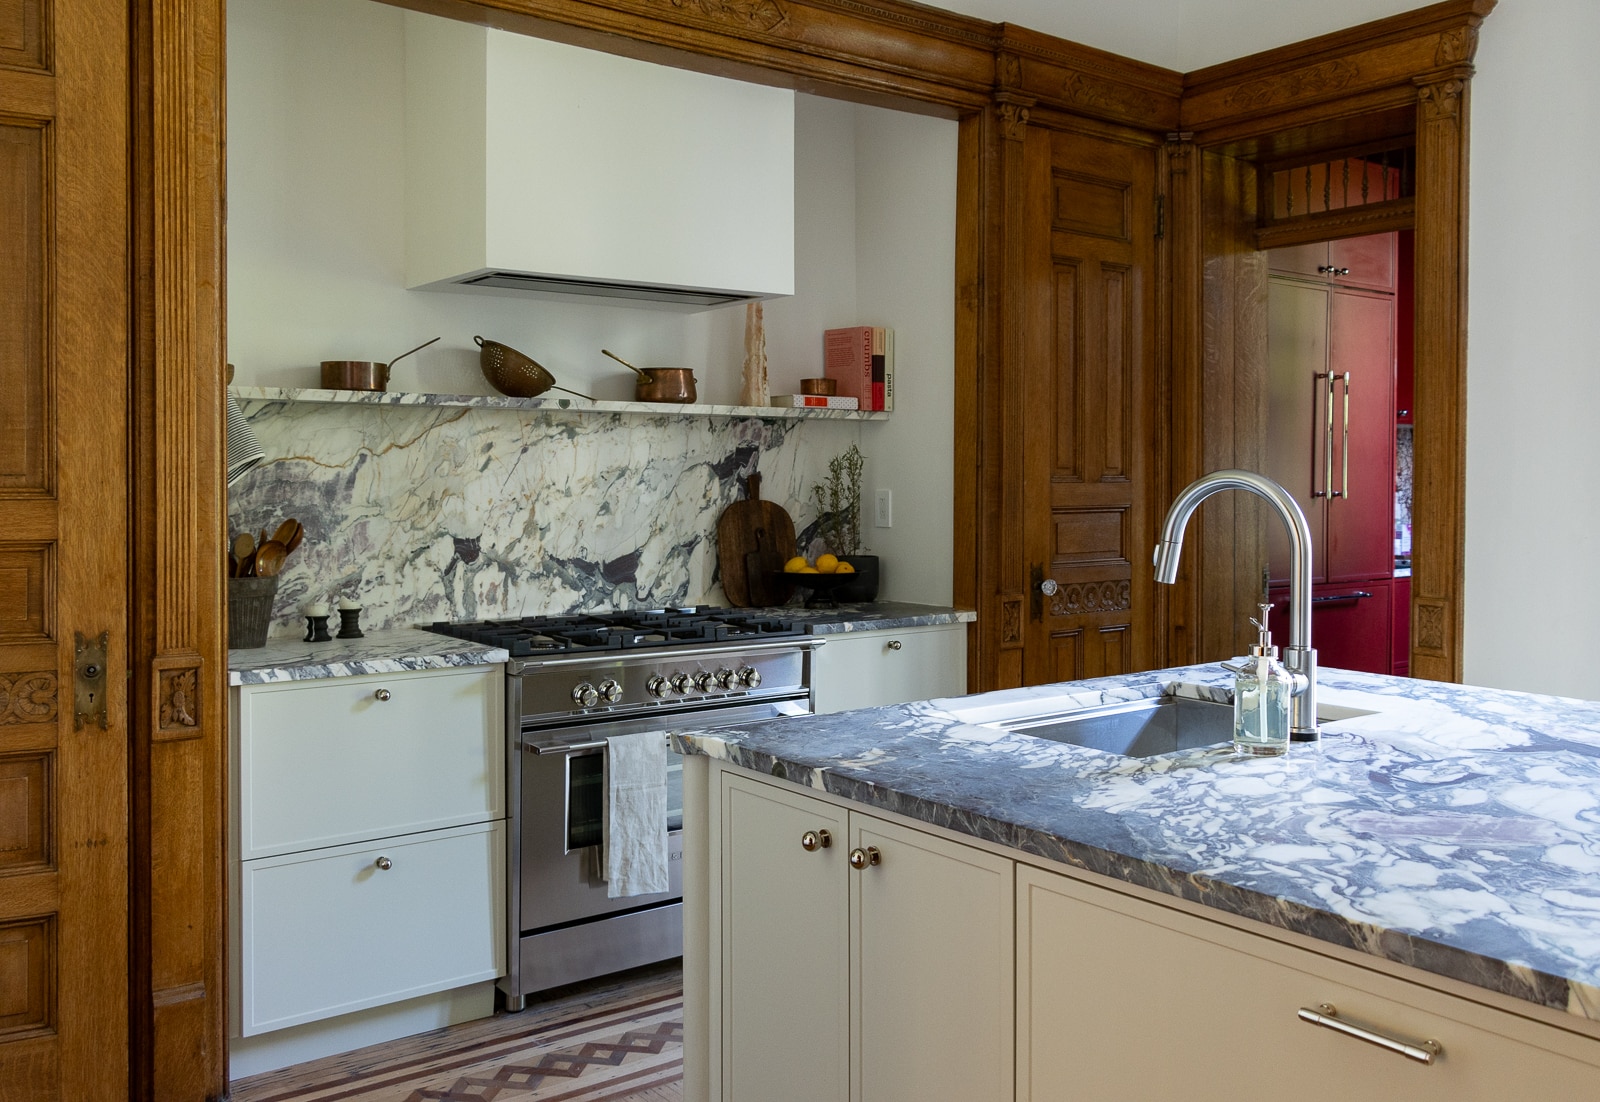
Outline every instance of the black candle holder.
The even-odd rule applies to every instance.
[[[331,637],[328,632],[328,616],[311,616],[306,616],[307,624],[307,630],[303,641],[310,642],[322,642],[331,641]]]
[[[358,608],[342,608],[338,610],[340,618],[340,627],[336,638],[343,639],[362,638],[363,634],[359,625],[359,617],[362,609]]]

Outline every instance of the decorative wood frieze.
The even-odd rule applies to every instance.
[[[1022,617],[1023,600],[1015,598],[1004,600],[1001,605],[1001,636],[1000,641],[1002,646],[1021,646],[1023,626]]]
[[[200,737],[202,732],[200,721],[202,685],[202,660],[196,652],[159,656],[152,661],[154,683],[152,694],[154,713],[152,720],[152,738],[156,741],[173,741]]]
[[[1113,581],[1075,583],[1060,587],[1051,601],[1050,611],[1053,616],[1074,616],[1086,614],[1126,611],[1132,607],[1132,590],[1130,581]]]
[[[58,713],[59,685],[57,674],[53,671],[0,673],[0,725],[47,723],[54,721]]]

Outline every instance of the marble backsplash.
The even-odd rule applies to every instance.
[[[362,627],[377,630],[446,619],[473,619],[699,603],[724,603],[716,568],[715,524],[725,508],[742,496],[745,477],[759,468],[763,494],[789,510],[805,543],[816,516],[809,495],[831,458],[859,438],[855,423],[662,414],[604,414],[413,406],[345,406],[253,400],[244,407],[268,459],[229,488],[230,532],[272,530],[288,516],[303,521],[306,537],[283,569],[269,637],[283,638],[303,633],[305,604],[349,598],[363,606]]]

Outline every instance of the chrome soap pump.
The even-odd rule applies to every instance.
[[[1260,604],[1261,620],[1250,619],[1259,631],[1259,641],[1249,646],[1249,658],[1237,663],[1223,662],[1223,667],[1235,674],[1234,697],[1234,748],[1238,754],[1253,756],[1272,756],[1284,754],[1289,745],[1291,699],[1294,694],[1295,676],[1280,662],[1267,625],[1271,604]]]

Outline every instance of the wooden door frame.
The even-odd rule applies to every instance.
[[[408,8],[733,77],[958,119],[954,594],[980,614],[969,635],[969,688],[1015,684],[1028,583],[1017,547],[1021,339],[1020,144],[1035,108],[1172,139],[1165,153],[1171,231],[1158,260],[1158,367],[1169,491],[1214,458],[1220,443],[1202,416],[1205,293],[1199,151],[1277,120],[1285,125],[1391,103],[1402,88],[1419,104],[1417,407],[1438,412],[1417,434],[1419,530],[1414,672],[1459,678],[1464,412],[1466,90],[1477,26],[1494,0],[1457,0],[1187,77],[1042,34],[888,0],[384,0]],[[130,728],[134,733],[131,985],[135,1098],[219,1098],[226,1090],[224,867],[227,769],[225,602],[219,550],[227,527],[222,445],[224,325],[224,0],[136,0],[133,11],[133,358],[131,373]],[[1159,639],[1192,640],[1203,621],[1192,592],[1157,608]]]
[[[1247,179],[1220,186],[1215,157],[1233,153],[1234,169],[1248,174],[1252,160],[1283,153],[1287,143],[1338,145],[1350,137],[1408,126],[1416,147],[1416,194],[1409,225],[1416,230],[1416,419],[1411,676],[1458,682],[1462,675],[1466,383],[1468,95],[1480,25],[1496,0],[1455,0],[1197,72],[1186,77],[1182,129],[1173,136],[1179,157],[1193,166],[1175,185],[1175,216],[1193,246],[1175,274],[1174,460],[1172,492],[1208,470],[1237,465],[1258,470],[1261,437],[1248,431],[1249,418],[1217,417],[1220,401],[1233,411],[1265,408],[1257,379],[1265,368],[1264,269],[1253,235],[1253,188]],[[1167,608],[1170,664],[1224,657],[1259,588],[1259,512],[1232,503],[1202,518],[1195,556]],[[1374,223],[1357,213],[1347,226],[1362,233],[1406,227],[1405,217]],[[1304,239],[1337,235],[1337,219],[1324,219]],[[1209,584],[1204,590],[1193,582],[1204,571]]]

